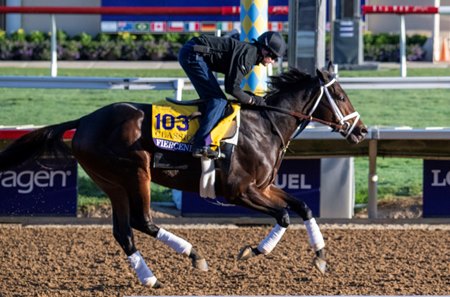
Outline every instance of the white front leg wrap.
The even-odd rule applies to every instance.
[[[216,198],[215,189],[215,167],[214,160],[210,159],[206,157],[202,157],[201,159],[201,163],[202,173],[200,179],[200,187],[199,191],[200,197],[205,198],[212,198],[212,199]]]
[[[159,229],[159,230],[156,238],[176,251],[177,253],[182,254],[189,256],[190,252],[191,252],[192,246],[190,243],[183,239],[166,230],[162,228]]]
[[[312,247],[314,251],[317,251],[322,249],[325,247],[325,243],[323,237],[319,228],[314,218],[311,219],[304,222],[309,239],[310,246]]]
[[[156,283],[157,279],[153,274],[151,270],[148,267],[144,260],[139,251],[136,251],[135,253],[129,256],[127,256],[131,266],[135,271],[140,281],[143,285],[152,287]]]
[[[270,253],[275,247],[278,243],[282,237],[286,230],[286,228],[282,227],[278,224],[274,226],[274,227],[269,234],[265,239],[261,241],[257,248],[262,254],[266,255]]]

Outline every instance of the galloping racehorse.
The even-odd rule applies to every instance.
[[[189,153],[179,153],[175,156],[188,166],[181,169],[157,169],[152,166],[155,153],[171,154],[156,148],[151,138],[152,109],[150,104],[124,103],[115,103],[99,109],[79,119],[41,128],[21,137],[0,153],[0,172],[52,150],[69,154],[68,148],[62,141],[62,136],[68,129],[76,129],[72,142],[72,153],[91,178],[110,198],[113,211],[113,235],[127,256],[141,283],[151,287],[160,287],[161,283],[156,278],[135,246],[133,234],[133,229],[143,232],[163,242],[176,251],[191,258],[194,267],[206,271],[208,267],[204,257],[192,247],[190,243],[153,223],[150,211],[150,181],[168,187],[186,191],[198,192],[201,173],[200,160],[192,158]],[[356,144],[363,140],[367,131],[344,91],[337,81],[330,62],[326,71],[316,70],[316,77],[292,69],[278,76],[271,77],[270,90],[266,96],[267,107],[242,107],[238,143],[231,151],[227,158],[216,160],[216,194],[226,198],[229,202],[259,211],[275,218],[276,225],[257,247],[246,246],[241,250],[238,257],[243,260],[255,256],[269,254],[279,241],[290,223],[288,209],[298,213],[304,222],[311,246],[315,253],[313,264],[324,274],[326,266],[324,251],[325,243],[319,228],[307,205],[273,185],[276,174],[291,137],[310,121],[316,121],[329,126],[346,138],[349,143]]]

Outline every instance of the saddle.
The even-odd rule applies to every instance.
[[[174,164],[171,167],[166,157],[174,154],[164,154],[164,151],[178,153],[190,153],[192,148],[191,140],[195,133],[199,127],[199,121],[205,100],[200,99],[187,101],[178,101],[168,98],[165,100],[152,105],[152,138],[155,145],[161,152],[161,154],[155,154],[155,160],[153,166],[156,168],[165,168],[182,169],[182,164]],[[225,115],[210,133],[212,149],[216,150],[219,149],[224,141],[236,145],[239,124],[240,108],[240,104],[230,103],[227,106]]]

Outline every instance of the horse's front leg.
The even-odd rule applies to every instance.
[[[298,199],[294,197],[282,190],[272,185],[271,190],[271,194],[287,202],[289,208],[299,214],[303,221],[308,235],[310,246],[314,250],[315,254],[313,261],[314,266],[323,274],[325,273],[327,264],[325,258],[325,242],[323,236],[317,223],[315,219],[312,214],[312,212],[305,202]]]
[[[303,202],[291,196],[282,190],[272,186],[263,191],[255,189],[249,192],[248,199],[242,199],[247,206],[268,214],[276,218],[277,223],[268,235],[260,243],[256,248],[249,246],[244,247],[238,255],[238,259],[245,260],[261,254],[266,255],[270,253],[280,240],[290,223],[289,215],[286,209],[288,206],[299,214],[303,220],[309,238],[309,242],[312,248],[316,252],[313,261],[314,266],[323,274],[326,270],[326,262],[324,254],[325,243],[321,232],[308,206]]]
[[[253,257],[257,256],[261,254],[266,255],[270,253],[275,247],[281,239],[285,232],[287,228],[279,225],[280,224],[276,224],[269,234],[262,240],[258,246],[254,248],[248,245],[241,249],[238,255],[238,260],[246,260]]]
[[[249,187],[247,192],[240,201],[243,206],[262,212],[275,218],[277,223],[268,235],[261,241],[257,247],[245,246],[238,255],[238,260],[245,260],[258,255],[268,255],[274,249],[281,239],[290,223],[289,215],[286,209],[287,204],[283,201],[278,199],[271,199],[271,196],[267,196],[267,191],[263,191],[255,187]]]

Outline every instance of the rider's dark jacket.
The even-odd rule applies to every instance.
[[[244,92],[241,88],[241,83],[244,77],[252,70],[253,66],[258,64],[262,61],[263,57],[257,43],[253,43],[243,42],[233,38],[223,38],[210,35],[203,35],[193,38],[195,44],[205,46],[197,49],[203,56],[204,60],[212,71],[224,74],[224,79],[225,91],[239,100],[240,102],[247,103],[251,100],[251,96]]]

